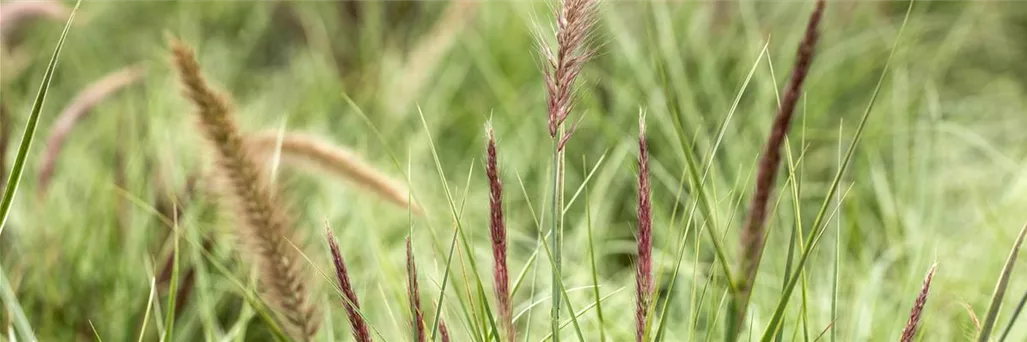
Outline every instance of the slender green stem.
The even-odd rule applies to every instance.
[[[550,243],[554,261],[552,276],[552,300],[551,323],[553,342],[559,342],[560,338],[559,334],[560,326],[559,320],[560,316],[561,291],[560,287],[561,259],[559,225],[560,203],[559,199],[560,179],[560,162],[559,139],[553,138],[552,179],[553,185],[551,209]]]

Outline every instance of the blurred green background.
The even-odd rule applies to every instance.
[[[315,134],[355,151],[386,174],[405,180],[427,214],[417,218],[353,185],[323,174],[281,169],[276,180],[305,237],[313,284],[326,317],[321,340],[346,340],[350,334],[333,282],[321,228],[326,218],[336,230],[368,319],[384,340],[410,339],[402,239],[412,230],[429,320],[433,317],[453,220],[428,139],[429,133],[457,205],[467,200],[460,219],[471,242],[455,263],[472,252],[483,274],[488,274],[487,187],[483,167],[486,120],[494,124],[506,190],[511,275],[527,279],[514,298],[518,329],[527,342],[541,340],[548,331],[548,262],[538,262],[536,225],[548,196],[550,152],[538,36],[552,37],[552,3],[537,1],[325,2],[85,1],[79,9],[48,96],[24,181],[0,243],[0,263],[19,301],[4,301],[0,329],[12,332],[12,306],[21,308],[41,341],[158,339],[168,284],[160,275],[172,246],[171,231],[156,213],[168,213],[172,196],[181,201],[182,263],[195,268],[193,289],[177,314],[175,340],[267,340],[267,327],[242,296],[254,291],[253,273],[239,258],[231,222],[221,215],[206,177],[211,162],[170,65],[165,36],[171,34],[194,46],[209,81],[231,94],[244,130],[282,129]],[[807,323],[799,322],[800,296],[793,296],[785,324],[785,340],[813,339],[830,325],[839,341],[895,340],[900,333],[925,273],[933,262],[939,263],[922,327],[923,341],[968,341],[975,333],[973,314],[982,315],[1016,233],[1027,219],[1027,63],[1027,5],[1014,1],[916,2],[852,164],[843,180],[840,210],[808,266]],[[700,226],[722,234],[732,259],[752,182],[752,170],[774,114],[776,91],[785,84],[812,2],[770,1],[670,2],[606,1],[594,37],[599,53],[582,74],[576,116],[585,116],[567,148],[567,197],[577,192],[592,169],[587,188],[567,209],[563,277],[576,310],[594,304],[588,232],[591,227],[600,293],[604,320],[591,309],[579,318],[586,335],[597,340],[600,328],[613,342],[632,339],[637,115],[641,107],[648,115],[653,185],[656,270],[663,281],[674,270],[680,239],[686,242],[679,282],[657,284],[663,297],[673,290],[666,341],[717,339],[725,285],[718,278],[707,234],[694,239]],[[788,143],[800,161],[801,201],[780,197],[753,301],[753,336],[761,333],[779,298],[789,234],[797,218],[809,225],[883,69],[907,7],[907,2],[828,2],[819,48]],[[3,108],[4,178],[66,14],[60,11],[15,25],[4,16],[0,104]],[[138,64],[144,78],[103,99],[72,128],[56,161],[51,183],[44,190],[37,178],[54,121],[79,93],[109,73]],[[477,340],[465,309],[481,303],[464,295],[474,275],[465,263],[455,266],[443,312],[456,341]],[[716,211],[710,217],[696,216],[687,237],[681,218],[695,200],[684,176],[686,148],[711,166],[707,189]],[[1021,256],[999,321],[1001,330],[1027,285]],[[832,323],[831,306],[834,257],[839,255],[838,316]],[[1027,326],[1021,322],[1007,340],[1027,340]],[[149,302],[156,306],[147,325],[142,322]],[[783,170],[777,192],[787,194]],[[210,240],[211,255],[201,253],[204,240]],[[712,152],[723,126],[723,142]]]

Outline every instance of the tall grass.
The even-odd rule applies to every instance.
[[[12,332],[21,340],[273,340],[590,341],[846,340],[965,340],[969,321],[959,302],[982,313],[980,335],[1013,342],[1023,336],[1018,280],[1009,251],[983,247],[1007,244],[1024,202],[1021,135],[1024,82],[1016,76],[1022,9],[1000,3],[891,4],[830,2],[813,34],[821,39],[813,49],[807,11],[824,3],[596,2],[568,0],[550,4],[445,2],[154,3],[92,4],[70,32],[62,65],[47,91],[47,108],[57,100],[70,109],[107,72],[136,62],[148,72],[127,91],[103,99],[70,132],[41,108],[36,125],[67,132],[49,181],[23,176],[19,188],[46,195],[11,202],[0,245],[1,331]],[[59,27],[41,20],[3,43],[2,132],[27,123],[46,60],[23,59],[50,47]],[[175,75],[155,59],[168,49],[153,38],[172,31],[199,46],[206,76],[189,55],[187,102],[174,94]],[[332,222],[325,252],[309,253],[303,239],[312,217]],[[30,150],[20,172],[43,174],[42,164]],[[200,126],[183,119],[187,105],[200,112]],[[218,80],[233,96],[216,94],[205,79]],[[945,271],[920,277],[933,258]],[[533,34],[532,26],[553,27],[555,36]],[[823,236],[835,234],[832,248],[818,248]],[[227,221],[218,217],[225,204],[232,208]],[[359,188],[334,186],[335,177]],[[794,75],[777,82],[782,68]]]

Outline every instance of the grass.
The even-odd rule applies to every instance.
[[[67,131],[47,186],[38,181],[46,146],[11,140],[2,178],[20,191],[5,193],[5,220],[0,240],[0,330],[21,340],[280,340],[288,333],[236,236],[237,228],[208,176],[214,165],[168,59],[165,33],[191,44],[208,80],[231,95],[241,132],[269,132],[264,142],[298,133],[348,152],[392,183],[386,194],[335,177],[346,172],[307,172],[285,152],[263,164],[290,216],[303,272],[328,276],[307,277],[307,289],[324,322],[312,340],[348,339],[352,336],[323,238],[323,221],[331,222],[369,333],[375,341],[414,340],[408,297],[405,238],[412,236],[427,340],[439,341],[443,325],[453,341],[507,341],[493,283],[485,122],[491,122],[498,151],[498,176],[506,185],[502,201],[512,317],[517,341],[566,340],[624,341],[636,339],[637,113],[645,109],[652,219],[652,295],[645,338],[664,341],[722,341],[732,315],[731,298],[741,277],[739,241],[765,143],[813,2],[731,2],[719,11],[711,2],[607,2],[598,7],[592,42],[598,53],[582,68],[567,129],[581,119],[554,169],[546,90],[537,42],[540,32],[549,37],[557,5],[538,2],[247,3],[243,2],[88,2],[80,7],[62,48],[59,68],[48,72],[48,59],[24,58],[52,53],[65,22],[42,17],[17,30],[21,39],[5,40],[0,66],[1,131],[52,135],[60,113],[82,92],[114,70],[140,66],[147,75],[99,101]],[[783,146],[782,166],[767,204],[766,241],[738,339],[870,341],[899,339],[930,265],[939,264],[915,334],[924,341],[969,341],[989,332],[992,340],[1018,341],[1027,338],[1022,309],[1024,262],[1009,257],[1027,206],[1024,136],[1027,84],[1024,65],[1027,9],[1005,2],[916,2],[904,21],[909,2],[827,2],[815,59]],[[978,332],[961,303],[966,303],[989,327]],[[41,81],[49,79],[45,106],[36,101]],[[175,277],[159,278],[168,259]],[[554,298],[561,307],[555,325],[551,310]]]

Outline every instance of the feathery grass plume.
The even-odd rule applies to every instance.
[[[916,334],[925,304],[927,300],[931,283],[937,267],[937,263],[931,266],[931,267],[924,281],[920,292],[916,299],[908,320],[900,339],[901,342],[912,342]]]
[[[506,228],[503,213],[502,195],[503,189],[498,169],[497,151],[494,132],[490,123],[486,129],[488,133],[486,173],[489,181],[490,195],[489,207],[490,211],[490,233],[494,263],[493,271],[495,292],[499,308],[500,316],[508,341],[516,341],[516,334],[513,323],[512,309],[510,299],[507,260],[507,247]]]
[[[201,70],[192,50],[176,39],[172,38],[170,44],[174,62],[185,89],[185,94],[196,106],[200,129],[209,141],[216,161],[216,168],[222,181],[219,187],[234,208],[236,219],[240,227],[239,236],[248,244],[249,256],[260,271],[260,279],[266,299],[277,312],[280,320],[287,333],[294,339],[309,340],[316,334],[319,326],[315,306],[309,302],[301,255],[293,245],[295,233],[289,218],[278,200],[266,177],[249,151],[235,121],[228,98],[213,91],[201,74]]]
[[[989,341],[989,337],[996,325],[998,316],[1008,285],[1019,251],[1027,237],[1027,224],[1020,231],[1016,240],[1011,250],[994,290],[989,308],[981,329],[978,334],[977,342],[985,342]]]
[[[574,106],[574,84],[585,63],[595,55],[595,51],[588,43],[597,19],[596,12],[598,0],[563,0],[561,8],[556,12],[556,37],[557,47],[555,53],[548,44],[540,43],[540,49],[545,60],[544,77],[548,95],[549,132],[552,138],[559,142],[558,149],[562,150],[569,138],[573,133],[575,125],[559,137],[559,129],[569,116]]]
[[[650,197],[651,189],[648,173],[648,149],[646,141],[646,129],[644,112],[639,117],[639,135],[638,140],[639,154],[638,158],[637,205],[637,215],[638,233],[637,238],[638,260],[636,268],[636,311],[635,315],[636,327],[636,341],[641,342],[645,336],[648,311],[651,302],[654,289],[653,285],[652,262],[652,222],[651,201]]]
[[[285,159],[296,163],[309,165],[339,176],[373,192],[391,202],[403,208],[409,208],[419,215],[423,214],[423,210],[415,203],[410,202],[410,197],[407,190],[398,182],[392,179],[363,160],[355,153],[343,147],[335,145],[310,135],[295,133],[287,133],[280,138],[278,132],[270,131],[266,131],[253,134],[247,137],[248,144],[253,148],[255,152],[265,156],[271,156],[276,151],[280,150]]]
[[[755,189],[750,205],[750,209],[741,231],[740,265],[742,278],[734,296],[734,314],[730,317],[734,320],[729,323],[729,329],[735,329],[733,335],[738,333],[745,316],[751,291],[754,284],[766,237],[765,225],[768,201],[772,193],[781,157],[781,149],[790,125],[791,118],[802,91],[803,83],[811,66],[819,36],[818,27],[821,20],[825,4],[823,0],[818,0],[808,22],[804,37],[798,48],[796,59],[788,86],[777,112],[758,167]]]
[[[426,338],[424,328],[423,312],[420,303],[419,289],[417,277],[417,270],[413,253],[411,241],[409,235],[406,239],[406,263],[408,278],[408,296],[412,314],[412,326],[415,337],[415,341],[420,342],[424,342]]]
[[[598,0],[562,0],[560,8],[556,10],[556,52],[539,36],[539,48],[544,59],[543,73],[548,99],[547,105],[549,133],[553,141],[552,168],[552,189],[550,239],[554,268],[552,272],[551,306],[550,323],[554,342],[559,342],[560,314],[562,291],[559,279],[562,267],[561,239],[562,187],[562,152],[569,138],[574,132],[576,124],[568,130],[564,129],[563,125],[573,108],[574,92],[573,86],[585,63],[596,53],[588,42],[597,19],[595,14]]]
[[[325,223],[326,236],[332,256],[337,278],[342,292],[344,296],[343,304],[350,322],[353,336],[355,341],[362,342],[370,342],[371,339],[369,331],[364,319],[358,311],[360,309],[358,299],[350,281],[347,268],[342,257],[341,252],[331,229],[327,221]]]
[[[38,180],[38,190],[41,195],[45,195],[54,172],[58,158],[67,136],[75,126],[79,122],[97,105],[103,100],[139,80],[144,76],[145,70],[141,65],[133,65],[113,72],[90,84],[73,99],[68,106],[64,108],[53,125],[46,143],[46,149],[39,169]]]

